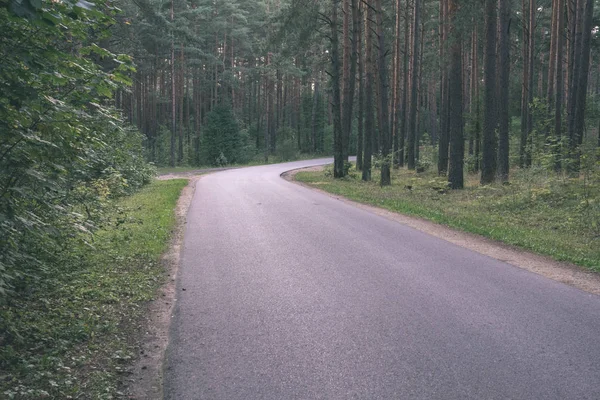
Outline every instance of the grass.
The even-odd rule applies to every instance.
[[[349,177],[342,179],[333,179],[330,168],[320,172],[301,172],[296,175],[297,180],[331,193],[400,213],[424,218],[448,226],[494,239],[563,261],[572,262],[600,273],[600,174],[579,179],[559,177],[542,169],[516,170],[512,172],[510,185],[497,185],[479,186],[478,175],[468,175],[464,190],[448,190],[445,179],[432,172],[417,173],[403,169],[393,171],[391,187],[379,187],[379,172],[374,170],[372,182],[363,182],[356,170],[351,170]]]
[[[0,332],[0,398],[34,399],[45,398],[61,398],[111,399],[125,396],[119,391],[127,377],[128,366],[135,354],[135,338],[138,333],[140,317],[146,302],[153,299],[159,287],[167,278],[159,257],[166,251],[175,221],[174,208],[186,180],[155,181],[133,196],[116,200],[111,208],[110,222],[94,236],[92,247],[81,243],[64,255],[64,264],[60,272],[40,283],[34,292],[21,294],[0,307],[0,324],[5,330]]]

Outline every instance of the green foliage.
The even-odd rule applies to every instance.
[[[159,259],[166,249],[175,220],[174,207],[187,180],[157,181],[132,196],[108,201],[110,213],[106,214],[104,227],[96,232],[92,247],[81,242],[60,255],[61,272],[55,275],[53,285],[42,281],[35,289],[35,293],[20,293],[10,298],[10,304],[0,305],[0,399],[34,399],[46,398],[61,399],[73,398],[96,399],[120,398],[118,391],[128,370],[130,361],[135,357],[135,349],[131,337],[141,334],[138,330],[144,303],[154,298],[157,288],[165,281],[165,270]]]
[[[240,156],[241,144],[241,140],[240,131],[236,120],[231,108],[223,105],[217,105],[212,112],[207,115],[205,126],[203,128],[204,133],[202,143],[203,150],[205,153],[205,159],[208,164],[217,166],[221,166],[238,162]]]
[[[20,12],[16,14],[0,6],[0,51],[3,55],[0,59],[0,149],[0,292],[0,304],[10,290],[31,288],[33,283],[61,272],[58,257],[77,240],[85,240],[102,221],[102,210],[110,198],[130,193],[149,181],[154,172],[144,161],[140,135],[123,124],[118,113],[108,105],[115,90],[130,82],[128,75],[133,69],[130,57],[110,53],[95,43],[106,38],[106,27],[113,22],[111,15],[116,11],[107,4],[85,3],[86,7],[70,2],[29,2],[35,12]]]

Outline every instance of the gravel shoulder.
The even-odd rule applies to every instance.
[[[400,214],[369,205],[359,203],[337,195],[332,194],[297,181],[293,178],[298,172],[323,170],[323,166],[288,171],[281,176],[285,179],[319,192],[343,202],[395,221],[460,246],[554,280],[593,294],[600,295],[600,275],[573,264],[557,261],[545,256],[536,254],[480,236],[460,231],[423,219]]]

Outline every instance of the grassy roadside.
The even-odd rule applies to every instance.
[[[127,379],[128,366],[134,355],[136,334],[139,328],[139,318],[144,309],[144,303],[153,299],[157,289],[165,280],[165,273],[159,257],[166,251],[175,220],[174,207],[187,180],[154,181],[133,196],[116,200],[111,208],[111,222],[96,234],[91,247],[80,244],[64,256],[64,273],[41,282],[34,292],[18,296],[0,307],[0,369],[0,398],[32,399],[47,398],[61,398],[109,399],[122,397],[118,390]]]
[[[600,272],[600,183],[597,177],[575,180],[560,178],[544,171],[513,171],[510,185],[479,186],[477,175],[468,176],[465,190],[455,191],[447,190],[445,180],[432,172],[417,173],[403,169],[393,171],[392,186],[380,188],[378,171],[374,171],[372,182],[362,182],[356,170],[351,170],[349,177],[341,180],[333,179],[330,168],[318,172],[300,172],[294,177],[299,181],[334,194],[340,195],[356,201],[384,208],[392,211],[423,218],[455,228],[484,236],[552,257],[557,260],[571,262]]]

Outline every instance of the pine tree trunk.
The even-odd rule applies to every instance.
[[[371,181],[371,171],[372,149],[374,127],[373,92],[373,53],[372,42],[373,38],[372,27],[372,22],[373,13],[370,4],[370,0],[365,0],[365,3],[367,11],[365,17],[365,29],[366,51],[365,57],[366,61],[365,66],[366,73],[365,80],[365,121],[364,144],[364,150],[362,174],[362,181]]]
[[[495,132],[497,124],[497,111],[495,99],[496,95],[496,39],[497,25],[496,4],[496,0],[485,0],[485,25],[486,31],[484,61],[484,79],[485,83],[484,104],[483,144],[481,184],[488,184],[494,181],[496,173],[496,137]]]
[[[401,85],[400,76],[401,70],[400,66],[401,56],[401,0],[396,0],[396,19],[395,32],[396,36],[395,40],[394,57],[393,99],[392,114],[393,122],[392,126],[393,146],[393,162],[394,168],[398,168],[400,166],[399,153],[399,120],[401,115],[400,108],[400,95]]]
[[[440,51],[440,101],[441,105],[440,110],[440,129],[438,155],[438,175],[442,176],[447,174],[449,161],[448,156],[449,143],[448,122],[448,114],[449,110],[448,97],[448,72],[445,55],[445,50],[447,35],[447,0],[440,0]]]
[[[499,8],[499,15],[498,24],[499,28],[498,63],[498,139],[498,176],[503,183],[508,182],[509,176],[509,89],[510,67],[509,48],[510,50],[510,34],[509,30],[510,26],[510,7],[509,0],[498,0]]]
[[[360,16],[359,14],[358,35],[358,77],[359,85],[358,108],[358,126],[357,149],[357,155],[356,166],[357,170],[362,171],[363,167],[364,127],[364,75],[363,35],[362,11],[363,7],[361,2],[359,8]]]
[[[338,25],[338,12],[339,0],[332,0],[332,9],[330,26],[331,30],[331,60],[332,100],[332,113],[334,136],[334,178],[341,178],[345,176],[344,164],[343,137],[341,116],[340,71],[339,42]]]
[[[318,148],[317,135],[317,113],[320,85],[320,80],[318,76],[315,80],[314,87],[311,121],[312,150],[315,154]]]
[[[375,5],[377,16],[378,56],[379,90],[381,109],[381,122],[380,129],[382,158],[381,169],[381,173],[380,186],[386,186],[391,184],[391,178],[390,167],[391,162],[390,157],[391,141],[389,125],[388,91],[389,87],[387,72],[386,57],[385,36],[383,26],[383,11],[381,5],[381,0],[375,0]]]
[[[405,8],[404,29],[404,43],[403,66],[402,103],[401,102],[399,142],[398,145],[399,149],[397,159],[398,157],[399,166],[403,167],[405,163],[405,145],[407,134],[407,118],[408,96],[409,74],[409,60],[408,56],[410,43],[409,38],[409,13],[408,0],[406,0]]]
[[[175,68],[175,52],[174,39],[171,39],[171,98],[172,104],[171,110],[172,128],[170,146],[170,163],[171,167],[175,167],[176,140],[176,136],[177,132],[176,127],[176,103]],[[171,0],[171,24],[174,20],[174,0]]]
[[[580,64],[578,68],[580,68],[579,77],[576,83],[576,107],[574,132],[575,142],[579,147],[583,142],[585,123],[585,114],[590,61],[591,39],[591,34],[592,28],[594,0],[585,0],[585,10],[582,6],[582,29],[581,50],[578,57]],[[580,165],[580,150],[576,149],[574,153],[574,171],[579,171]]]
[[[564,33],[564,22],[565,0],[556,0],[557,6],[556,55],[554,62],[555,64],[556,84],[556,95],[554,103],[554,134],[555,138],[554,149],[554,169],[557,173],[562,169],[561,150],[563,99],[563,88],[564,84],[563,79],[563,57],[564,41],[563,37]]]
[[[409,124],[407,140],[407,153],[408,169],[414,170],[416,166],[415,148],[416,144],[416,119],[417,115],[416,114],[418,105],[417,100],[418,78],[419,40],[420,12],[420,0],[414,0],[413,33],[413,39],[412,46],[413,50],[412,54],[411,79],[410,110],[409,115]]]
[[[526,158],[525,163],[527,167],[531,166],[532,162],[533,126],[533,111],[532,109],[534,96],[533,95],[533,83],[535,59],[534,57],[535,51],[535,14],[537,10],[536,5],[536,0],[530,0],[529,15],[528,62],[528,82],[526,107],[527,135],[527,145],[525,153]]]
[[[558,6],[559,0],[552,0],[552,10],[551,33],[551,40],[548,64],[548,73],[547,78],[548,82],[547,87],[547,92],[546,96],[548,109],[548,115],[550,119],[554,110],[555,92],[555,84],[556,80],[555,77],[557,50],[557,36],[559,35],[558,20],[559,7]],[[545,133],[547,137],[550,135],[550,126]]]
[[[474,105],[478,102],[476,91],[476,87],[478,84],[477,77],[478,73],[477,68],[477,25],[474,23],[471,42],[471,82],[470,87],[471,91],[470,98],[469,111],[471,115],[472,119],[474,114],[475,109]],[[474,124],[472,123],[469,134],[469,143],[468,152],[470,156],[474,155],[474,143],[475,139]]]
[[[449,101],[449,134],[450,138],[448,179],[450,188],[455,189],[462,189],[464,185],[464,174],[463,170],[464,160],[463,115],[463,95],[462,72],[462,42],[460,33],[456,31],[458,4],[458,0],[449,0],[448,5],[448,12],[450,23],[451,44],[450,48],[448,97]]]
[[[521,168],[527,167],[527,157],[528,123],[527,119],[529,80],[529,47],[528,43],[529,39],[528,14],[527,0],[522,0],[522,21],[523,29],[522,36],[523,46],[522,50],[523,64],[522,93],[521,94],[521,132],[519,154],[519,163]]]
[[[179,94],[178,108],[179,116],[179,127],[178,132],[179,136],[178,147],[178,160],[179,164],[183,164],[184,154],[184,124],[183,120],[184,102],[184,64],[183,45],[180,51],[180,65],[178,82]]]
[[[356,74],[358,51],[357,52],[358,42],[358,34],[360,22],[360,16],[358,6],[358,0],[351,0],[352,25],[352,40],[345,38],[345,42],[349,41],[349,43],[345,43],[344,48],[345,53],[348,52],[348,57],[344,56],[344,91],[342,107],[343,141],[343,157],[345,162],[348,162],[350,135],[352,130],[352,126],[354,102],[354,95],[356,84]],[[350,0],[344,0],[345,9],[347,4]],[[344,15],[344,24],[346,24],[347,15]],[[349,64],[349,66],[346,65],[346,60]],[[350,29],[343,29],[345,31]]]

